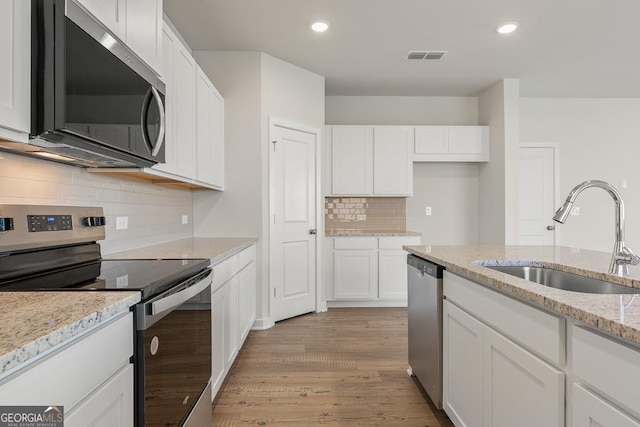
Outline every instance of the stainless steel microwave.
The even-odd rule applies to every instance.
[[[28,147],[48,153],[50,159],[92,167],[147,167],[164,160],[165,113],[164,100],[165,86],[153,70],[148,66],[116,36],[111,33],[87,11],[73,0],[32,0],[32,95],[31,130]]]

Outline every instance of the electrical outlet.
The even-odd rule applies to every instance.
[[[580,216],[580,207],[572,207],[570,213],[571,216]]]
[[[183,225],[188,224],[188,215],[184,214],[186,215],[182,215],[182,219],[181,220]]]
[[[626,179],[622,179],[620,183],[622,189],[626,189],[628,186],[628,181]]]
[[[128,229],[128,218],[127,216],[123,216],[121,217],[116,217],[116,230],[123,230]]]
[[[427,216],[431,216],[432,214],[432,208],[429,206],[428,205],[425,209],[425,215]]]

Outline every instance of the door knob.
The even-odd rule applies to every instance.
[[[555,230],[555,226],[551,225],[549,225],[548,227],[547,225],[547,230],[551,231],[554,230]]]
[[[315,235],[317,234],[317,230],[315,229],[310,229],[309,232],[310,235]]]

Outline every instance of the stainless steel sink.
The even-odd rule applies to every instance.
[[[640,293],[640,289],[633,288],[582,276],[546,267],[528,266],[492,266],[484,265],[484,267],[547,286],[568,291],[601,294],[636,294]]]

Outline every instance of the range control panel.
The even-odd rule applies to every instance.
[[[27,219],[29,232],[53,231],[72,230],[73,228],[72,219],[72,215],[27,215]]]
[[[72,244],[96,242],[105,238],[106,221],[102,207],[78,207],[47,205],[18,205],[0,204],[0,256],[4,253],[28,249],[50,247]]]

